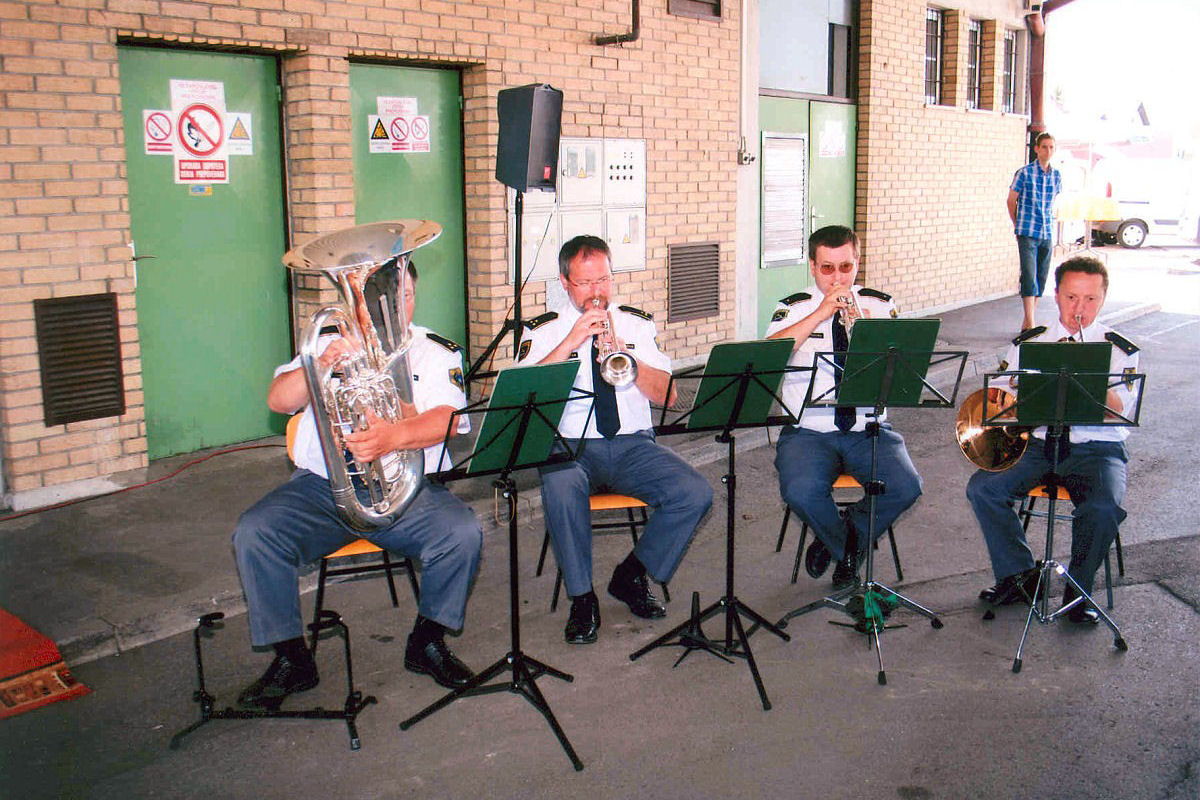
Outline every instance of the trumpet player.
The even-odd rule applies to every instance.
[[[1128,455],[1124,443],[1130,428],[1123,426],[1072,426],[1068,451],[1059,464],[1058,473],[1073,502],[1071,555],[1068,574],[1090,595],[1095,575],[1127,514],[1121,505],[1125,492]],[[980,593],[980,598],[993,606],[1032,601],[1039,573],[1013,504],[1042,482],[1051,465],[1045,451],[1046,429],[1038,428],[1021,459],[1012,468],[999,472],[977,471],[968,482],[967,495],[981,529],[989,554],[996,584]],[[1138,368],[1138,347],[1097,320],[1109,287],[1106,266],[1093,257],[1076,257],[1060,263],[1055,272],[1055,300],[1060,313],[1053,325],[1033,327],[1014,339],[1000,370],[1018,366],[1019,344],[1028,341],[1109,341],[1112,346],[1109,373],[1134,374]],[[1107,392],[1106,406],[1122,413],[1134,400],[1129,382],[1122,382]],[[1082,624],[1097,624],[1100,618],[1093,607],[1081,602],[1068,611],[1068,620]],[[1067,583],[1064,604],[1075,598],[1074,588]]]
[[[288,482],[274,489],[241,516],[233,536],[235,555],[247,606],[252,645],[272,648],[276,655],[264,674],[241,692],[237,703],[249,710],[276,710],[288,695],[315,687],[319,679],[315,661],[304,641],[298,584],[300,566],[317,560],[362,536],[384,549],[420,560],[422,577],[418,615],[405,649],[404,666],[411,671],[428,675],[448,689],[465,685],[474,674],[446,645],[443,633],[463,627],[468,590],[478,568],[482,539],[481,528],[472,510],[444,487],[425,481],[412,503],[392,526],[365,533],[350,529],[335,507],[312,413],[304,413],[295,438],[292,455],[297,468]],[[367,462],[393,451],[425,448],[425,472],[443,469],[443,444],[453,411],[465,405],[460,347],[430,331],[413,324],[409,363],[413,374],[416,415],[393,422],[372,418],[370,428],[349,433],[343,443],[358,461]],[[304,374],[298,358],[278,368],[268,391],[267,404],[276,413],[293,414],[308,409],[309,399]],[[329,335],[319,358],[329,368],[353,351],[347,340]],[[405,320],[413,319],[416,271],[410,261]]]
[[[834,502],[831,489],[838,474],[849,474],[865,486],[870,478],[872,445],[865,428],[871,408],[838,407],[803,408],[810,373],[802,372],[785,376],[781,394],[791,413],[800,415],[797,425],[784,426],[778,441],[775,463],[779,475],[781,495],[787,504],[816,534],[805,555],[805,569],[812,578],[821,578],[834,558],[838,559],[832,578],[835,590],[854,585],[865,548],[869,509],[867,496],[842,512]],[[852,229],[842,226],[826,226],[814,232],[809,238],[810,270],[815,283],[812,291],[800,291],[780,300],[765,334],[770,338],[795,338],[795,347],[789,363],[796,366],[814,366],[814,353],[846,351],[855,319],[893,317],[898,314],[889,294],[855,285],[859,261],[858,238]],[[876,478],[886,486],[876,504],[876,538],[918,499],[923,484],[910,459],[903,439],[881,415]],[[824,358],[817,360],[812,389],[814,398],[831,391],[839,379],[837,365]]]
[[[566,242],[559,253],[559,279],[569,301],[561,308],[528,321],[517,353],[518,361],[529,364],[579,361],[574,387],[595,393],[595,401],[573,401],[566,406],[558,429],[574,448],[584,439],[577,460],[541,469],[542,498],[551,544],[572,604],[563,636],[568,643],[584,644],[596,641],[601,622],[599,600],[593,588],[592,542],[589,496],[594,491],[609,491],[642,499],[650,508],[650,518],[633,551],[616,567],[606,588],[609,594],[626,605],[635,616],[648,619],[663,617],[666,611],[649,586],[648,577],[666,583],[677,568],[699,522],[712,504],[712,490],[704,478],[672,451],[655,442],[650,403],[669,404],[671,360],[657,348],[655,325],[649,313],[613,301],[610,249],[602,238],[584,235]],[[606,374],[602,362],[610,352],[622,353],[636,368]]]

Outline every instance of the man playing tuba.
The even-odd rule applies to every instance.
[[[418,559],[423,567],[418,617],[407,642],[404,664],[411,671],[431,675],[436,682],[450,689],[465,685],[474,674],[445,644],[444,631],[462,629],[468,590],[478,568],[482,539],[481,528],[472,510],[442,486],[425,481],[410,504],[394,524],[365,533],[350,527],[335,505],[309,399],[304,372],[298,358],[278,368],[268,391],[267,405],[277,413],[292,414],[305,410],[294,441],[293,456],[297,469],[289,481],[273,490],[241,516],[232,538],[247,607],[253,646],[272,646],[276,656],[264,674],[241,693],[237,703],[245,709],[276,709],[287,695],[313,688],[319,682],[316,664],[304,641],[298,586],[299,569],[362,536],[385,550]],[[412,324],[412,346],[408,352],[417,415],[388,422],[372,417],[369,428],[346,434],[343,444],[359,462],[370,462],[395,451],[424,448],[425,473],[447,468],[443,444],[453,411],[464,406],[461,348],[427,329]],[[323,368],[331,368],[352,351],[348,340],[328,335],[319,359]],[[404,320],[411,320],[415,304],[416,269],[409,261]],[[454,434],[469,428],[465,415]]]
[[[566,642],[578,644],[595,642],[600,624],[599,602],[592,585],[592,551],[589,492],[602,489],[635,497],[649,504],[652,514],[635,548],[614,571],[607,591],[640,618],[658,618],[667,613],[648,586],[647,576],[666,583],[675,571],[700,520],[712,504],[712,491],[706,480],[676,454],[655,442],[649,402],[669,404],[670,359],[657,349],[655,326],[649,314],[630,306],[614,306],[612,299],[611,255],[606,241],[594,236],[578,236],[562,246],[559,256],[560,280],[570,302],[560,312],[550,312],[527,322],[517,360],[528,363],[552,363],[576,359],[580,365],[574,387],[596,393],[593,416],[588,422],[589,402],[575,401],[567,405],[559,426],[561,435],[575,444],[587,440],[576,461],[541,469],[543,506],[554,552],[572,603],[565,631]],[[606,350],[625,354],[636,363],[634,378],[618,388],[606,382],[601,364]]]
[[[1075,506],[1072,522],[1072,545],[1068,573],[1090,595],[1096,573],[1127,514],[1121,506],[1126,486],[1127,452],[1124,443],[1130,428],[1122,426],[1071,426],[1069,451],[1059,464],[1058,473]],[[1032,601],[1039,573],[1013,504],[1040,483],[1050,467],[1045,445],[1046,429],[1035,429],[1029,446],[1014,467],[1002,472],[977,471],[968,482],[967,495],[983,533],[997,583],[979,596],[993,606]],[[1105,266],[1093,257],[1075,257],[1060,264],[1055,272],[1055,298],[1060,316],[1051,327],[1034,327],[1015,338],[1000,370],[1018,367],[1019,345],[1027,341],[1110,341],[1112,345],[1109,373],[1134,374],[1138,367],[1138,347],[1096,320],[1107,294],[1108,276]],[[1131,385],[1124,381],[1107,392],[1106,405],[1120,413],[1133,404]],[[1100,619],[1094,608],[1080,602],[1067,613],[1069,621],[1096,624]],[[1075,598],[1074,588],[1068,583],[1064,604]]]

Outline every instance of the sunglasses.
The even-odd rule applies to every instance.
[[[822,275],[832,275],[836,271],[844,274],[848,274],[856,268],[856,262],[844,262],[836,265],[830,264],[821,264],[816,267]]]

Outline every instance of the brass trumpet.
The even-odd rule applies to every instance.
[[[637,363],[633,356],[625,350],[618,350],[613,332],[613,323],[611,311],[606,311],[602,332],[599,335],[598,346],[601,368],[601,376],[604,381],[617,389],[633,382],[637,375]],[[600,308],[603,302],[600,297],[592,299],[593,307]]]
[[[985,408],[1004,410],[1015,404],[1015,398],[1010,392],[995,386],[978,390],[967,396],[957,414],[955,431],[956,441],[965,457],[981,469],[992,472],[1004,471],[1017,463],[1023,455],[1027,447],[1031,429],[983,424]]]

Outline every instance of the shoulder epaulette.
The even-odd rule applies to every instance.
[[[1012,340],[1012,345],[1019,345],[1023,342],[1045,333],[1048,328],[1045,326],[1038,326],[1025,330]]]
[[[625,305],[621,305],[617,307],[623,311],[648,321],[652,321],[653,317],[650,313],[632,306]]]
[[[780,302],[785,305],[791,305],[811,299],[811,294],[806,292],[801,291],[784,298]]]
[[[858,293],[861,296],[871,297],[885,302],[889,302],[893,299],[891,295],[875,289],[864,287],[860,287]]]
[[[523,324],[531,330],[534,330],[542,325],[547,323],[557,318],[559,313],[551,311],[543,314],[534,318],[525,320]]]
[[[1103,337],[1127,355],[1131,355],[1139,350],[1140,348],[1119,334],[1113,331],[1110,331]]]
[[[454,342],[431,331],[427,331],[426,335],[428,339],[440,345],[453,353],[461,352],[461,346]]]

